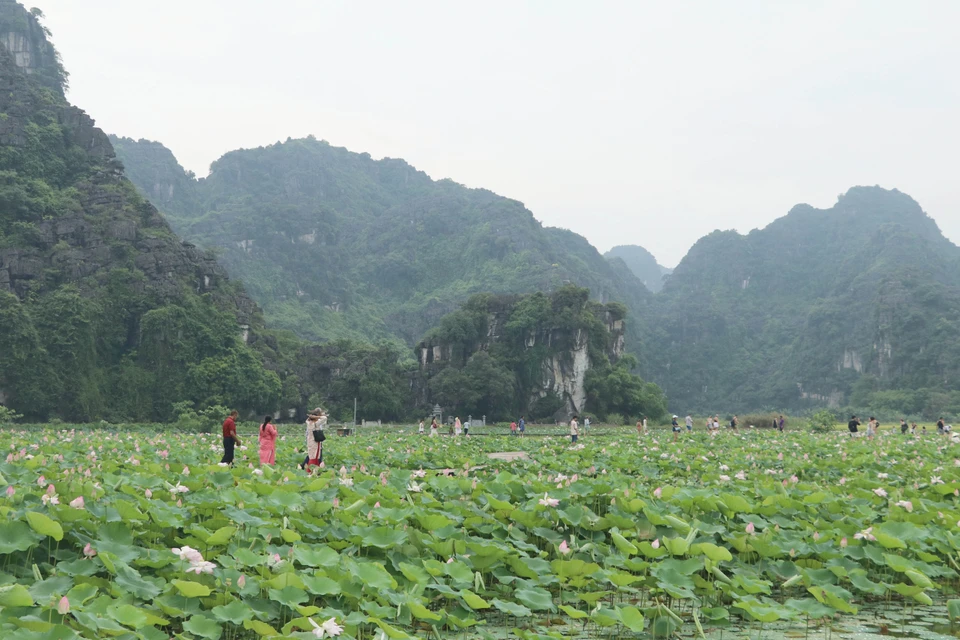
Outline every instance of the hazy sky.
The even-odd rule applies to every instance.
[[[960,180],[956,179],[960,146],[959,1],[790,2],[486,1],[148,0],[26,0],[42,9],[71,77],[70,101],[87,110],[108,133],[163,141],[186,167],[204,176],[211,162],[227,151],[310,134],[355,151],[402,158],[433,176],[489,189],[525,203],[544,224],[572,228],[604,251],[616,244],[642,244],[671,267],[699,237],[717,228],[745,231],[765,225],[800,202],[828,208],[849,186],[877,184],[911,193],[954,241],[960,240]]]

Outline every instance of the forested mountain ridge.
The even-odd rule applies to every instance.
[[[654,256],[645,248],[635,245],[620,245],[614,247],[603,255],[609,260],[621,259],[627,266],[644,284],[650,291],[656,293],[663,289],[663,278],[674,271],[659,264]]]
[[[263,323],[257,306],[226,275],[214,258],[179,240],[156,209],[126,180],[107,137],[82,110],[68,104],[64,96],[65,71],[36,13],[11,0],[0,0],[0,259],[0,403],[36,420],[56,416],[69,420],[150,420],[171,416],[173,402],[186,400],[208,405],[218,402],[276,407],[282,388],[277,374],[264,369],[260,354],[245,343]]]
[[[853,406],[913,414],[960,411],[960,269],[960,249],[945,239],[934,221],[906,193],[874,187],[855,187],[840,197],[836,205],[823,211],[801,204],[765,228],[746,235],[719,231],[702,238],[680,263],[657,297],[648,326],[655,327],[645,342],[650,348],[647,375],[664,387],[675,408],[711,411],[714,407],[791,408],[814,405]]]
[[[113,138],[118,154],[140,189],[159,206],[179,233],[205,247],[216,248],[230,275],[240,279],[263,308],[270,325],[290,329],[309,339],[394,339],[411,346],[439,319],[473,294],[548,291],[570,282],[588,288],[599,302],[621,301],[634,311],[648,303],[650,294],[622,262],[605,260],[584,238],[565,230],[543,227],[521,203],[482,189],[469,189],[449,180],[435,180],[400,159],[377,160],[310,138],[228,153],[212,165],[210,177],[195,181],[172,160],[172,155],[156,143]],[[631,314],[630,337],[638,337],[640,314]],[[631,339],[627,349],[636,348],[638,340]]]

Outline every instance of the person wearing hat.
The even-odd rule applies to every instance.
[[[678,420],[678,416],[673,414],[672,419],[672,430],[675,441],[681,431],[681,429]]]
[[[327,422],[327,418],[323,409],[318,407],[309,414],[306,423],[306,457],[302,466],[308,470],[312,466],[319,466],[322,462],[322,457],[323,449],[322,442],[317,439],[314,432],[319,431],[322,433]]]

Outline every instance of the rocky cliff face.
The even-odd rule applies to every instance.
[[[281,385],[275,373],[264,371],[258,357],[243,344],[262,321],[257,307],[210,256],[179,239],[154,207],[129,183],[107,137],[84,111],[66,102],[63,89],[66,75],[37,15],[16,2],[0,1],[0,401],[29,417],[42,420],[54,414],[66,420],[83,421],[107,418],[147,420],[169,418],[173,402],[190,399],[200,404],[243,404],[235,392],[246,385],[250,404],[274,404]],[[229,386],[212,374],[219,366],[233,367],[243,360],[252,376]]]
[[[541,323],[517,334],[513,327],[520,297],[508,296],[494,300],[487,305],[486,313],[479,317],[480,329],[476,340],[466,345],[458,341],[444,339],[442,333],[433,333],[416,346],[421,376],[432,376],[447,366],[462,367],[477,353],[507,349],[511,351],[515,360],[526,361],[524,368],[536,372],[525,391],[524,404],[532,407],[542,398],[555,397],[563,401],[554,418],[565,419],[586,409],[586,375],[599,351],[604,353],[610,362],[616,362],[624,354],[625,326],[621,309],[618,305],[596,305],[595,315],[602,325],[602,332],[593,331],[587,326],[564,326]],[[603,343],[591,345],[591,339]]]
[[[217,292],[227,277],[214,258],[175,237],[166,221],[152,205],[140,198],[125,177],[122,165],[116,159],[108,137],[83,110],[68,104],[51,104],[36,90],[28,76],[41,75],[58,59],[35,20],[23,16],[22,30],[9,30],[0,34],[0,108],[0,146],[13,153],[30,153],[37,145],[38,118],[55,124],[65,138],[65,149],[82,151],[87,157],[76,163],[95,167],[73,185],[72,209],[34,221],[22,246],[0,247],[0,291],[10,291],[19,297],[70,282],[84,288],[96,287],[96,275],[130,263],[146,276],[142,286],[167,297],[177,297],[185,281],[197,293]],[[246,325],[257,310],[251,300],[242,295],[233,297]],[[0,0],[0,15],[23,9],[17,3]],[[6,20],[7,29],[22,22]]]

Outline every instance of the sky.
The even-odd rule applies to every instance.
[[[89,113],[107,133],[161,141],[190,169],[202,176],[227,151],[312,135],[353,151],[404,159],[429,175],[487,189],[522,202],[546,225],[568,228],[587,237],[602,252],[617,244],[642,244],[666,266],[674,266],[697,239],[715,229],[761,229],[800,202],[827,209],[852,185],[880,185],[910,193],[953,241],[960,241],[960,182],[955,175],[960,144],[959,3],[952,0],[784,2],[734,0],[672,2],[487,0],[480,2],[365,0],[361,2],[300,0],[26,0],[42,9],[70,76],[69,100]]]

